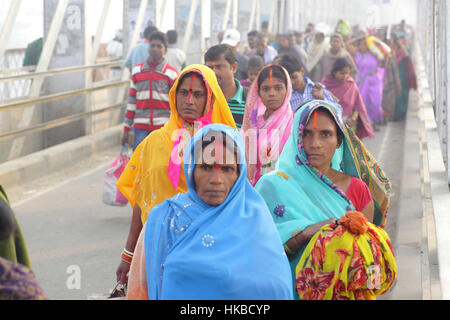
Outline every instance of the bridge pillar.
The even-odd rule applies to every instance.
[[[49,65],[49,69],[61,68],[79,65],[84,65],[86,62],[86,23],[85,0],[70,0],[68,4],[62,25],[59,32],[55,48]],[[63,117],[87,111],[87,102],[85,94],[65,99],[47,103],[43,109],[43,122],[51,121]],[[46,95],[72,90],[77,90],[85,88],[85,72],[79,72],[53,76],[46,79],[43,87]],[[86,130],[85,124],[87,120],[81,120],[44,132],[44,149],[84,135]],[[47,39],[58,1],[56,0],[44,0],[44,39]]]

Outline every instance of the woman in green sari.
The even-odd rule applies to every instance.
[[[34,274],[29,267],[30,265],[25,243],[13,212],[9,204],[6,194],[0,185],[0,300],[47,300],[46,295],[37,280]]]
[[[403,36],[398,37],[394,37],[395,58],[398,66],[398,71],[401,84],[401,88],[400,95],[398,95],[396,99],[395,110],[395,120],[400,120],[405,118],[408,107],[409,101],[409,90],[412,89],[417,90],[417,82],[415,70],[412,61],[411,57],[406,48],[406,41]]]
[[[13,262],[19,263],[31,269],[31,264],[28,253],[27,247],[21,230],[16,218],[14,216],[15,222],[15,232],[10,235],[6,240],[0,241],[0,257]],[[7,206],[11,206],[10,205],[7,195],[2,186],[0,184],[0,201],[4,202]]]

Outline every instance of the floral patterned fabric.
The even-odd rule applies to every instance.
[[[39,285],[32,271],[22,265],[0,258],[0,300],[46,300],[47,298],[41,287]]]
[[[360,234],[353,232],[344,223],[325,225],[311,240],[305,250],[296,269],[296,287],[301,300],[374,300],[377,296],[385,294],[392,286],[397,274],[397,267],[391,243],[388,235],[384,230],[366,221],[365,232]]]

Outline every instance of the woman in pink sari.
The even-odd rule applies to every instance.
[[[286,142],[291,135],[293,120],[293,112],[290,105],[290,101],[292,89],[291,82],[289,75],[285,69],[278,65],[268,65],[261,71],[251,87],[247,98],[246,109],[241,134],[245,142],[246,152],[246,157],[248,165],[248,177],[253,187],[263,175],[275,169],[278,158]]]
[[[368,137],[374,137],[373,131],[367,112],[365,105],[357,85],[354,79],[350,75],[352,71],[352,65],[344,58],[338,58],[333,65],[331,73],[324,78],[322,82],[333,95],[339,99],[339,103],[343,109],[343,117],[347,124],[356,134],[361,139]]]

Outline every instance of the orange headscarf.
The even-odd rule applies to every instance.
[[[141,218],[144,225],[148,215],[153,207],[179,193],[187,193],[187,187],[182,164],[176,164],[179,168],[178,184],[174,185],[169,177],[169,166],[172,154],[180,152],[198,128],[184,119],[178,114],[176,106],[176,93],[179,81],[185,74],[192,72],[199,74],[207,86],[208,98],[204,116],[210,118],[211,123],[220,123],[236,128],[234,120],[225,98],[218,84],[215,73],[208,67],[203,65],[190,65],[184,69],[176,80],[169,93],[169,102],[171,110],[171,115],[168,122],[160,129],[153,132],[138,146],[116,185],[133,207],[138,203],[142,213]],[[185,129],[182,133],[189,133],[189,137],[185,134],[179,134],[181,129]]]

